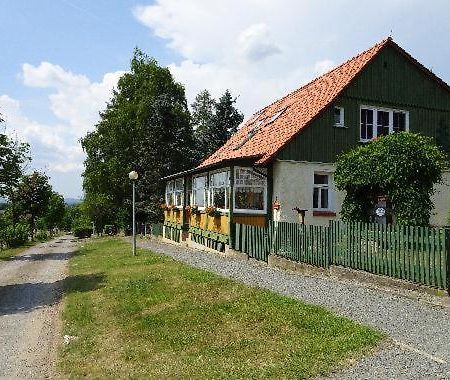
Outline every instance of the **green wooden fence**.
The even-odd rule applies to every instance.
[[[151,234],[154,236],[162,236],[163,232],[163,224],[161,223],[155,223],[151,225]]]
[[[331,263],[342,266],[411,281],[440,288],[447,288],[447,259],[448,253],[446,240],[449,233],[447,229],[396,225],[386,225],[362,223],[330,222],[330,243]]]
[[[326,268],[332,265],[336,265],[406,280],[448,290],[450,266],[449,260],[450,230],[442,228],[433,228],[410,226],[372,224],[364,223],[330,222],[329,227],[316,226],[282,222],[269,222],[266,228],[239,224],[235,224],[235,238],[234,249],[247,253],[252,258],[266,261],[270,253],[295,261]]]
[[[180,238],[182,226],[174,223],[168,222],[164,224],[164,233],[163,237],[172,240],[176,242],[180,242]]]
[[[330,265],[329,252],[329,231],[328,227],[308,225],[303,225],[295,223],[279,222],[269,222],[269,228],[272,232],[273,240],[272,253],[286,258],[295,261],[301,262],[320,267],[327,267]]]
[[[267,261],[269,253],[271,252],[272,238],[273,234],[268,228],[242,224],[235,224],[235,230],[234,249],[248,254],[249,257],[259,260]]]

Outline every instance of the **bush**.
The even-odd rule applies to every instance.
[[[28,240],[28,225],[20,223],[14,226],[10,225],[6,226],[0,233],[0,240],[2,244],[8,247],[17,247],[25,244]]]
[[[104,234],[110,235],[110,236],[118,234],[117,233],[117,229],[115,225],[105,225],[104,228]]]
[[[88,226],[77,226],[75,227],[74,227],[72,232],[76,238],[87,238],[92,236],[92,227]]]
[[[369,143],[342,154],[338,158],[334,177],[337,190],[346,190],[346,196],[343,203],[341,214],[344,220],[350,220],[368,222],[370,218],[370,213],[374,208],[378,196],[385,196],[390,202],[396,224],[413,225],[428,225],[433,205],[431,199],[434,184],[439,183],[442,179],[442,171],[448,164],[446,156],[435,144],[432,138],[408,132],[400,132],[381,137]]]
[[[49,237],[47,231],[43,230],[39,230],[36,234],[36,239],[40,241],[46,241],[48,238]]]

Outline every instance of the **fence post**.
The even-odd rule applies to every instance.
[[[446,272],[447,292],[450,297],[450,231],[449,229],[445,229],[445,240],[446,260]]]

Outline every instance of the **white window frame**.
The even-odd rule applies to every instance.
[[[334,185],[333,187],[334,182],[333,173],[324,171],[314,171],[312,181],[313,185],[312,200],[312,207],[313,211],[322,211],[335,212],[334,191]],[[321,189],[324,188],[328,189],[328,207],[326,208],[321,207],[315,208],[314,205],[314,191],[315,187],[319,189],[319,193],[318,200],[320,206],[321,204]],[[314,175],[322,175],[328,177],[328,184],[315,184],[314,179]]]
[[[183,207],[184,205],[184,179],[182,178],[176,178],[178,179],[174,179],[174,183],[173,192],[174,203],[175,207]],[[177,190],[176,183],[177,181],[181,181],[181,190]],[[181,193],[181,198],[180,196],[181,202],[179,203],[177,203],[177,194],[180,193]]]
[[[208,186],[207,191],[208,195],[208,199],[207,206],[214,206],[214,188],[225,188],[225,208],[217,208],[218,211],[223,212],[229,212],[229,206],[230,184],[230,172],[229,168],[222,168],[222,169],[214,171],[208,173]],[[219,173],[223,173],[227,173],[227,178],[225,186],[213,186],[211,183],[211,177],[215,174]]]
[[[394,132],[393,127],[393,113],[396,112],[405,114],[405,131],[409,131],[409,111],[398,109],[380,107],[364,105],[361,105],[359,112],[359,136],[360,142],[368,142],[378,137],[378,111],[383,111],[389,113],[389,134],[392,134]],[[361,136],[361,111],[364,109],[373,111],[373,137],[370,139],[363,139]]]
[[[264,182],[263,186],[258,185],[258,186],[241,185],[237,185],[235,180],[233,188],[233,213],[250,214],[254,214],[265,215],[267,212],[267,186],[268,180],[267,182],[267,177],[264,177]],[[263,187],[263,210],[245,209],[237,209],[235,200],[236,198],[236,190],[242,187],[246,188],[251,187]],[[258,175],[263,176],[256,172],[252,167],[236,166],[234,169],[234,178],[236,179],[237,175],[237,171],[241,169],[246,169],[246,170],[250,169]]]
[[[174,189],[174,181],[172,180],[166,182],[165,197],[165,201],[166,205],[170,205],[173,203],[169,202],[170,195],[172,195],[172,199],[174,195],[173,191]],[[171,189],[169,189],[169,185],[171,184],[172,185]]]
[[[208,182],[209,178],[207,173],[202,173],[200,174],[192,177],[192,194],[191,205],[197,205],[197,206],[199,210],[204,210],[207,206],[209,204],[208,193]],[[200,177],[204,177],[205,179],[205,184],[203,188],[204,200],[204,205],[202,206],[198,205],[195,198],[195,193],[197,189],[198,188],[194,187],[195,179]]]
[[[166,205],[172,205],[176,207],[183,207],[184,201],[184,179],[182,178],[178,178],[173,180],[167,181],[166,185],[165,196]],[[182,182],[182,186],[181,190],[177,190],[175,185],[176,181],[180,181],[181,180]],[[177,203],[177,193],[181,193],[181,203]],[[173,202],[169,201],[170,196],[172,196]],[[170,187],[169,185],[171,185],[171,189]]]
[[[333,122],[334,120],[334,113],[336,109],[339,109],[340,111],[340,121],[336,123],[335,121],[334,126],[340,128],[344,128],[345,126],[344,121],[345,123],[345,111],[343,107],[335,106],[333,109]]]

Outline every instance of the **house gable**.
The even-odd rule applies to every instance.
[[[381,50],[350,84],[327,108],[322,114],[283,148],[277,156],[278,159],[287,160],[321,162],[335,162],[337,154],[350,149],[359,143],[360,137],[360,106],[364,105],[405,110],[409,112],[409,131],[418,132],[435,138],[437,143],[446,151],[450,151],[450,91],[447,85],[438,79],[433,77],[422,67],[403,52],[395,45],[387,45]],[[344,128],[334,126],[333,112],[335,106],[343,107],[345,113]]]

